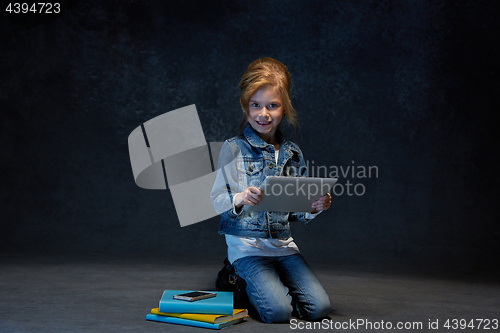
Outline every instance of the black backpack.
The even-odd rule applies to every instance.
[[[246,283],[244,279],[237,275],[233,265],[229,262],[227,257],[223,260],[224,266],[218,273],[216,280],[216,291],[229,291],[233,292],[233,296],[234,308],[245,309],[249,307],[248,297],[246,293]]]

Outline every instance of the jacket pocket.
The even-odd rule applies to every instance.
[[[249,186],[257,186],[262,183],[265,177],[263,170],[264,170],[264,159],[254,159],[249,157],[247,158],[243,158],[239,160],[237,164],[238,166],[238,171],[240,175],[240,184],[245,188]]]
[[[240,171],[244,171],[247,175],[251,177],[256,175],[263,171],[262,170],[264,166],[264,159],[254,160],[256,159],[251,159],[243,158],[243,163],[239,163],[240,169]]]
[[[282,172],[283,176],[292,177],[300,177],[305,170],[305,167],[301,167],[300,162],[292,159],[288,161],[288,162],[285,166]]]

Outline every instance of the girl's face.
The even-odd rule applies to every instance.
[[[247,120],[254,130],[256,130],[261,138],[268,143],[274,142],[276,138],[275,136],[278,126],[283,118],[284,112],[281,95],[276,87],[265,86],[254,93],[249,102],[249,112]]]

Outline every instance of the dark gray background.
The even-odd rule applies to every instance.
[[[222,141],[237,134],[240,117],[237,82],[251,61],[267,55],[286,63],[293,76],[292,101],[298,112],[301,130],[292,138],[315,165],[351,165],[378,166],[380,177],[369,179],[342,179],[365,184],[365,195],[334,197],[332,208],[306,227],[297,223],[291,227],[295,238],[306,259],[320,263],[368,265],[416,271],[449,271],[483,275],[498,272],[499,236],[498,146],[495,140],[499,122],[497,98],[499,93],[498,1],[286,1],[65,1],[62,15],[0,14],[1,205],[0,250],[3,255],[34,254],[154,258],[160,260],[223,259],[226,249],[223,236],[217,235],[218,217],[181,229],[169,191],[144,190],[135,185],[128,155],[127,136],[140,124],[156,116],[187,105],[196,104],[207,141]],[[198,195],[193,192],[193,207]]]

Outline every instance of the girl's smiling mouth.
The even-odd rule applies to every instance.
[[[272,123],[272,121],[266,122],[256,121],[256,123],[262,126],[266,126]]]

